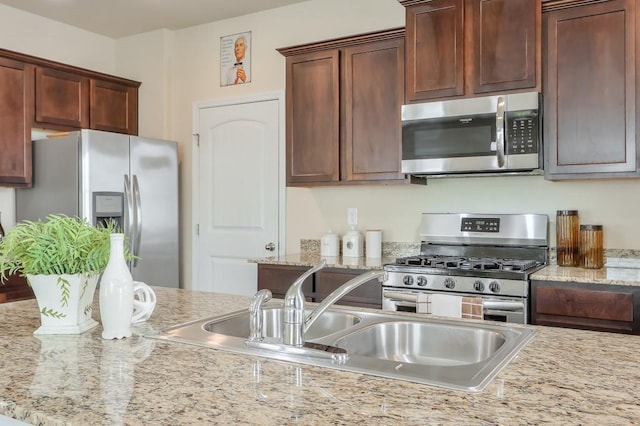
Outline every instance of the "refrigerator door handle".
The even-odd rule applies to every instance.
[[[128,175],[124,175],[124,187],[125,199],[123,227],[124,227],[123,231],[129,238],[133,223],[132,222],[133,215],[132,209],[133,201],[132,197],[130,180]]]
[[[133,194],[135,214],[136,222],[135,227],[135,231],[133,248],[133,252],[134,256],[136,256],[133,260],[133,267],[137,266],[138,259],[140,250],[141,236],[142,230],[142,210],[139,185],[137,176],[134,173],[132,183],[133,181]]]

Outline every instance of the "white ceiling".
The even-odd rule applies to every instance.
[[[308,0],[0,0],[0,4],[5,5],[113,38],[118,38],[163,28],[174,30],[201,24],[230,18],[302,2]]]

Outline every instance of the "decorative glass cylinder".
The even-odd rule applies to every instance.
[[[100,282],[100,291],[99,295],[101,322],[103,326],[102,339],[119,339],[132,336],[131,327],[134,300],[133,287],[133,280],[124,256],[124,234],[110,234],[110,255],[109,260]]]
[[[556,218],[556,234],[557,264],[560,266],[578,266],[580,262],[579,254],[579,219],[577,210],[558,210]]]
[[[580,225],[580,254],[581,266],[588,269],[598,269],[604,266],[603,230],[602,225]]]

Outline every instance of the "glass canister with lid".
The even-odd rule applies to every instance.
[[[578,266],[580,263],[579,238],[579,218],[577,210],[558,210],[556,217],[556,236],[557,264],[560,266]]]
[[[580,225],[580,263],[582,267],[589,269],[598,269],[604,266],[603,230],[603,225]]]

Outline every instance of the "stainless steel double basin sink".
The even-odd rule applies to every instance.
[[[327,346],[347,352],[347,357],[339,362],[329,357],[314,356],[317,351],[298,351],[278,350],[284,345],[274,345],[272,349],[248,343],[249,329],[249,311],[241,311],[218,317],[202,319],[161,330],[158,334],[149,337],[305,364],[426,384],[462,391],[481,391],[517,354],[536,333],[532,328],[503,325],[498,323],[469,321],[420,316],[411,316],[392,313],[339,309],[331,308],[322,314],[307,332],[305,340],[319,347]],[[277,342],[281,337],[283,312],[281,306],[269,305],[264,307],[265,341]]]

